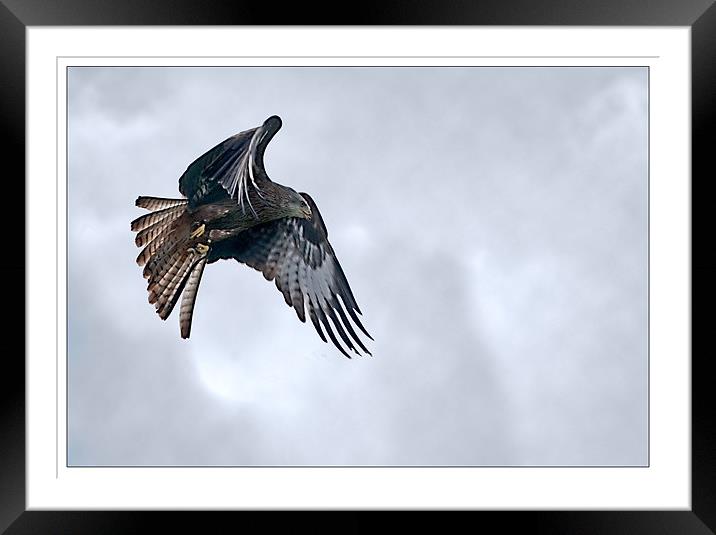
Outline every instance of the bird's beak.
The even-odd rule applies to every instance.
[[[307,206],[301,210],[307,220],[312,218],[312,212],[310,207],[308,206]]]

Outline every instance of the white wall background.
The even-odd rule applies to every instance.
[[[637,68],[421,68],[71,68],[69,74],[69,213],[68,374],[69,464],[74,465],[384,465],[630,465],[647,463],[647,71]],[[129,222],[143,212],[133,206],[137,195],[178,196],[178,178],[190,161],[230,134],[259,125],[270,114],[279,114],[285,123],[265,154],[270,177],[314,196],[372,335],[374,357],[346,359],[298,320],[274,286],[256,272],[232,261],[208,266],[199,293],[191,340],[180,340],[176,312],[163,323],[149,304]]]

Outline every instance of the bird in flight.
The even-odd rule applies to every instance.
[[[328,238],[328,232],[316,204],[307,193],[299,193],[270,179],[264,168],[263,156],[267,145],[283,124],[278,116],[271,116],[260,126],[229,137],[192,162],[179,179],[179,190],[183,197],[178,199],[139,196],[134,204],[151,212],[131,221],[131,230],[137,232],[134,243],[142,249],[136,260],[148,282],[149,301],[163,321],[169,316],[181,296],[179,318],[181,338],[189,338],[195,301],[205,266],[221,259],[233,259],[263,273],[266,280],[273,280],[289,306],[294,308],[299,319],[305,323],[307,314],[321,339],[327,343],[326,335],[345,356],[351,358],[338,339],[352,352],[371,354],[357,334],[351,322],[366,336],[373,340],[358,317],[361,312]]]

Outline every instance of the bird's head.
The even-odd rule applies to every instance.
[[[311,219],[312,217],[312,212],[309,205],[301,194],[290,188],[287,188],[287,194],[285,197],[285,203],[284,207],[288,213],[287,216],[300,218]]]

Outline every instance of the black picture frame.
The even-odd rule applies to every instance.
[[[499,523],[500,530],[527,529],[531,533],[716,533],[716,423],[708,407],[712,405],[707,352],[698,347],[706,332],[707,315],[695,312],[714,296],[713,274],[716,267],[713,245],[698,249],[696,242],[711,234],[712,223],[702,205],[711,199],[704,191],[713,148],[716,93],[716,7],[713,0],[654,0],[630,3],[619,0],[528,1],[522,0],[468,1],[360,2],[360,11],[351,12],[337,2],[333,8],[312,7],[302,3],[279,8],[271,3],[215,2],[184,0],[125,1],[97,0],[0,0],[0,114],[2,121],[4,225],[11,225],[13,234],[25,216],[25,187],[17,177],[25,176],[25,31],[27,26],[126,25],[368,24],[375,25],[558,25],[690,26],[692,39],[692,477],[692,509],[688,511],[477,512],[470,525],[490,519]],[[25,388],[24,339],[17,334],[23,331],[25,314],[17,311],[24,302],[25,255],[19,255],[18,238],[13,238],[10,258],[0,265],[5,286],[6,318],[0,413],[0,529],[10,534],[31,533],[133,533],[150,529],[151,521],[160,520],[167,532],[172,524],[202,532],[210,532],[213,522],[235,522],[235,515],[243,515],[236,529],[253,531],[271,529],[275,523],[262,513],[59,512],[25,512]],[[279,522],[293,526],[357,531],[372,524],[373,513],[350,512],[337,519],[332,514],[308,519],[304,513],[279,514]],[[446,516],[410,515],[423,528],[445,529]]]

